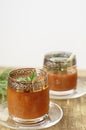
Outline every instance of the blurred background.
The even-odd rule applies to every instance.
[[[37,67],[42,66],[43,62],[44,55],[48,52],[55,51],[70,51],[76,54],[77,58],[77,63],[78,69],[86,69],[86,57],[85,59],[86,53],[86,0],[0,0],[0,66],[5,66],[32,67]]]

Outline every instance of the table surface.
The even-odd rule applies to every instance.
[[[53,101],[55,103],[56,103],[62,108],[63,112],[63,117],[60,122],[53,126],[49,128],[43,129],[46,130],[53,130],[51,129],[56,130],[86,130],[86,95],[83,96],[75,99],[67,99],[63,100],[53,99],[50,100]],[[86,79],[86,70],[80,70],[79,72],[78,70],[78,75],[82,78]],[[5,127],[0,125],[0,130],[12,130],[10,129]],[[3,68],[0,69],[1,71]]]

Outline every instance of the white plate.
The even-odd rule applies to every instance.
[[[85,77],[83,78],[84,77],[79,77],[78,80],[77,87],[74,93],[69,95],[63,95],[65,96],[61,95],[63,96],[58,95],[55,93],[53,91],[53,94],[51,90],[50,92],[50,98],[55,99],[71,99],[80,97],[86,94],[86,78]]]
[[[0,124],[4,126],[12,129],[21,130],[30,130],[35,129],[33,130],[47,128],[52,126],[58,123],[61,119],[63,115],[63,112],[61,108],[56,104],[52,102],[50,102],[50,105],[48,117],[44,120],[46,121],[42,121],[44,122],[40,124],[30,125],[19,124],[10,119],[9,116],[8,112],[7,103],[0,104]]]

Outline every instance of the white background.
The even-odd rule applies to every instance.
[[[0,0],[0,66],[15,66],[28,67],[32,67],[36,66],[37,67],[42,66],[43,62],[43,58],[45,53],[53,51],[70,51],[76,54],[77,58],[77,65],[79,69],[86,69],[86,17],[86,0]]]

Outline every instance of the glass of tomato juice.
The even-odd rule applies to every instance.
[[[16,122],[26,124],[26,123],[31,124],[37,123],[41,122],[47,117],[49,109],[49,89],[47,83],[47,75],[45,71],[41,69],[33,68],[21,68],[14,70],[10,72],[8,79],[7,97],[8,109],[10,117],[10,118]]]
[[[76,58],[75,54],[72,53],[72,52],[56,51],[58,52],[53,52],[45,54],[44,59],[44,63],[43,67],[44,69],[48,74],[48,85],[50,89],[50,93],[54,95],[58,95],[56,96],[61,95],[59,96],[64,95],[72,94],[74,93],[77,86],[77,71]]]

